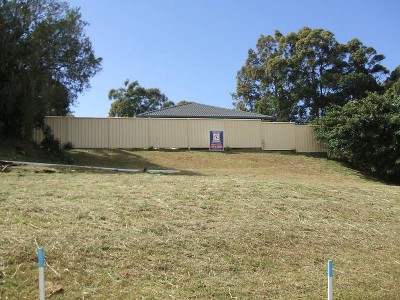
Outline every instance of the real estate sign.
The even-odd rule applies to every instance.
[[[223,132],[224,131],[216,130],[211,130],[210,133],[210,141],[209,150],[212,151],[224,151]]]

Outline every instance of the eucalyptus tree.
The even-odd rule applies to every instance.
[[[384,58],[382,54],[377,54],[375,49],[365,46],[359,40],[354,39],[345,44],[339,43],[332,32],[321,29],[312,29],[305,27],[295,33],[284,35],[277,30],[274,35],[262,36],[257,41],[256,49],[250,49],[245,63],[237,75],[237,85],[236,92],[232,94],[235,106],[239,109],[258,112],[274,116],[280,121],[292,121],[305,122],[323,115],[327,106],[334,104],[343,105],[352,99],[365,96],[368,91],[377,91],[382,88],[381,81],[388,72],[380,63]]]
[[[129,82],[129,80],[126,80],[123,87],[116,89],[110,89],[108,96],[109,100],[113,101],[109,113],[109,117],[133,117],[141,113],[158,109],[174,105],[174,103],[167,98],[158,88],[145,88],[139,85],[138,81]]]
[[[64,115],[68,113],[78,94],[90,87],[89,79],[101,70],[101,58],[96,57],[90,40],[85,33],[85,27],[89,24],[82,20],[79,8],[71,8],[67,3],[54,0],[0,0],[0,130],[7,134],[15,136],[29,137],[33,127],[43,124],[44,115]]]

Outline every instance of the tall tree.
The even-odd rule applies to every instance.
[[[129,82],[127,79],[124,83],[124,87],[117,89],[111,89],[108,96],[109,100],[114,101],[111,106],[109,113],[109,117],[133,117],[138,114],[174,105],[174,103],[167,98],[158,88],[144,88],[139,85],[138,81]]]
[[[374,48],[365,46],[357,39],[352,39],[345,45],[343,47],[346,59],[340,62],[341,64],[340,76],[337,85],[339,89],[337,94],[346,102],[353,99],[360,99],[366,97],[368,92],[383,92],[382,82],[386,74],[390,72],[379,63],[385,58],[383,54],[378,54]],[[344,104],[343,102],[338,104]]]
[[[355,98],[365,96],[367,91],[376,91],[381,88],[380,81],[388,71],[379,63],[384,59],[383,55],[377,54],[374,48],[364,46],[361,42],[355,39],[345,44],[341,44],[336,41],[333,33],[322,29],[312,29],[305,27],[297,32],[286,35],[276,31],[274,36],[260,36],[255,50],[250,49],[245,64],[237,74],[237,86],[236,93],[232,93],[234,104],[238,109],[258,112],[274,116],[280,121],[295,121],[306,122],[322,115],[326,107],[332,104],[342,105]]]
[[[25,137],[29,137],[33,127],[43,124],[44,115],[64,115],[68,113],[78,94],[90,87],[89,79],[101,69],[101,58],[96,57],[89,38],[85,34],[84,29],[88,24],[81,19],[81,15],[78,8],[70,8],[67,3],[54,0],[1,0],[0,5],[0,126],[6,134]]]
[[[387,90],[393,87],[395,84],[400,82],[400,65],[396,67],[395,70],[392,71],[390,75],[386,80],[384,86],[386,90]]]

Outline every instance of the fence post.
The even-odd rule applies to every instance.
[[[333,300],[333,262],[332,260],[328,260],[328,300]]]
[[[45,300],[45,287],[44,268],[44,249],[42,248],[38,248],[38,259],[39,277],[39,300]]]

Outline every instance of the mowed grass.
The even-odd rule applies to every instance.
[[[326,299],[326,267],[328,259],[334,260],[334,299],[400,299],[400,188],[368,179],[337,163],[325,159],[287,153],[250,152],[210,153],[206,151],[176,151],[74,150],[70,153],[77,163],[112,167],[177,169],[185,171],[180,175],[168,175],[101,173],[54,169],[55,173],[48,173],[50,168],[15,167],[6,173],[0,173],[0,299],[34,299],[38,297],[36,244],[45,248],[47,296],[56,299]]]

